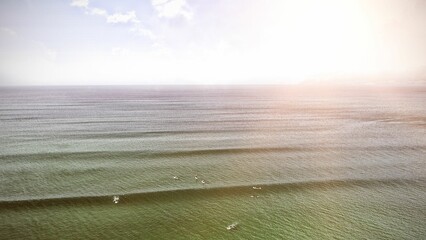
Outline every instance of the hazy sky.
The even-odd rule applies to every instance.
[[[425,82],[426,74],[426,0],[215,0],[62,0],[1,0],[0,5],[0,84],[55,84],[179,84],[296,83],[304,81],[323,81],[361,83],[396,83]]]

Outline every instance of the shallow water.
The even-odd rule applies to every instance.
[[[426,237],[426,134],[426,88],[376,88],[340,89],[297,87],[98,87],[0,88],[0,162],[0,237],[7,239],[142,239],[331,239],[422,239]],[[235,231],[227,231],[225,227],[235,222],[240,223]],[[121,196],[118,204],[113,203],[113,195]]]

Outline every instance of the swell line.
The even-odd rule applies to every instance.
[[[0,160],[5,161],[12,161],[29,159],[34,160],[58,160],[90,158],[100,158],[104,159],[121,157],[132,158],[162,158],[185,157],[211,155],[226,154],[249,154],[272,153],[306,152],[346,151],[344,150],[359,151],[401,151],[405,150],[418,151],[422,151],[426,150],[426,146],[420,145],[413,146],[388,146],[360,147],[340,146],[294,147],[273,147],[231,148],[193,149],[195,150],[179,150],[181,151],[171,150],[159,151],[153,150],[131,151],[98,151],[76,152],[64,152],[42,153],[13,154],[5,155],[0,155]]]
[[[263,193],[270,193],[282,191],[292,191],[306,189],[319,190],[323,190],[346,187],[365,187],[363,188],[382,186],[401,186],[414,185],[422,188],[426,188],[426,178],[407,179],[401,178],[385,178],[381,179],[365,179],[315,180],[274,183],[266,183],[254,184],[213,187],[177,189],[154,191],[145,191],[118,194],[77,196],[67,197],[58,197],[30,199],[8,200],[0,200],[0,208],[33,207],[41,207],[63,205],[90,204],[112,204],[112,197],[116,195],[120,196],[120,203],[149,203],[161,201],[172,201],[179,198],[235,196],[242,195],[247,195]]]

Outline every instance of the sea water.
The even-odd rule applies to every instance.
[[[88,87],[27,87],[0,88],[0,239],[377,239],[426,239],[426,89],[402,87],[386,88],[372,87],[251,86],[130,86]],[[239,223],[234,230],[226,230],[232,223]]]

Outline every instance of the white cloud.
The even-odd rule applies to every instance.
[[[38,55],[46,60],[51,61],[55,61],[57,57],[58,53],[56,50],[50,48],[45,44],[42,42],[37,41],[33,41],[27,44],[35,45],[31,48],[38,53],[36,54]]]
[[[130,29],[130,33],[131,32],[139,36],[147,37],[148,38],[152,40],[158,39],[157,38],[157,36],[150,30],[141,26],[139,23],[132,28]]]
[[[16,32],[9,28],[4,27],[0,27],[0,35],[12,36],[16,36],[17,34]]]
[[[103,17],[105,18],[107,23],[113,23],[111,24],[121,23],[125,24],[130,23],[134,26],[128,31],[138,36],[149,38],[151,40],[157,39],[157,36],[150,30],[142,26],[140,21],[136,15],[136,11],[129,11],[125,13],[119,12],[120,13],[109,14],[105,9],[93,7],[89,7],[89,0],[73,0],[70,6],[85,7],[85,13],[91,15]]]
[[[111,51],[113,56],[127,56],[131,53],[130,52],[127,48],[117,47],[115,49],[114,47]]]
[[[188,20],[192,19],[193,13],[186,1],[187,0],[151,0],[152,5],[157,12],[157,13],[159,17],[169,18],[173,18],[181,16]]]
[[[136,16],[136,15],[135,11],[130,11],[126,13],[117,13],[110,15],[107,16],[107,22],[110,23],[126,23],[130,22],[134,23],[138,23],[140,22]]]
[[[98,8],[91,8],[89,14],[94,15],[107,17],[108,15],[106,10]]]
[[[56,61],[57,53],[57,52],[51,49],[47,49],[46,54],[48,58],[49,59],[54,61],[55,59]]]
[[[78,7],[87,8],[89,3],[89,0],[72,0],[71,5],[72,6]]]

